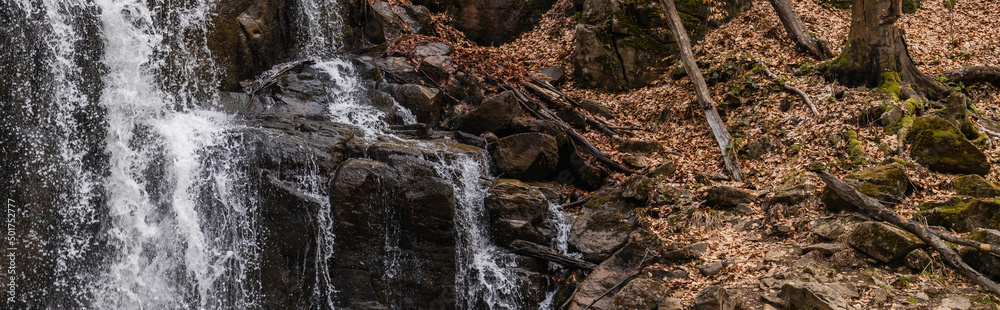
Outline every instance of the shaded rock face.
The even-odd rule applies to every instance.
[[[860,192],[864,194],[872,197],[884,203],[893,204],[900,202],[911,192],[912,188],[904,166],[898,163],[891,163],[889,164],[871,167],[849,175],[844,178],[845,183],[853,187]],[[838,196],[828,187],[824,187],[820,198],[827,208],[834,211],[847,210],[854,210],[856,207]]]
[[[506,137],[497,141],[490,152],[495,163],[502,176],[526,180],[542,180],[552,173],[558,163],[558,145],[556,139],[549,135],[541,133],[523,133]]]
[[[291,2],[267,0],[261,1],[243,0],[217,1],[211,25],[208,31],[208,47],[215,62],[224,71],[221,77],[222,90],[240,90],[240,81],[252,78],[265,71],[290,55],[295,45],[293,33],[297,33],[293,15],[294,8]]]
[[[647,86],[667,71],[672,62],[668,59],[664,59],[664,55],[675,55],[679,50],[658,2],[644,0],[624,3],[610,0],[585,0],[580,23],[575,30],[574,76],[583,86],[611,91],[616,91]],[[709,21],[707,6],[700,1],[677,1],[676,5],[688,35],[694,40],[698,40],[706,31],[706,25],[714,25],[715,21]],[[730,18],[749,8],[752,2],[744,0],[725,0],[723,8],[726,18]]]
[[[667,309],[665,304],[671,290],[663,282],[652,279],[642,278],[637,278],[627,283],[613,298],[611,309],[618,310],[646,310]]]
[[[451,128],[477,135],[488,131],[496,133],[510,126],[513,119],[521,114],[521,109],[513,93],[514,92],[506,91],[498,95],[489,98],[485,100],[477,107],[468,113],[457,118]]]
[[[425,7],[417,5],[393,5],[382,1],[373,2],[368,6],[369,10],[365,10],[369,17],[366,22],[363,30],[366,37],[376,44],[395,40],[400,38],[405,34],[409,33],[422,34],[430,34],[433,30],[429,25],[431,21],[429,10]]]
[[[549,0],[526,1],[483,0],[417,0],[414,4],[424,5],[436,12],[443,12],[447,11],[453,15],[455,28],[463,32],[467,38],[483,46],[498,46],[513,40],[522,33],[529,30],[539,22],[542,15],[557,1]]]
[[[629,276],[634,268],[642,263],[647,254],[654,253],[662,247],[661,241],[646,230],[635,230],[630,237],[626,236],[628,243],[623,246],[612,255],[598,265],[577,287],[576,293],[572,295],[568,309],[573,310],[580,310],[590,305],[589,309],[619,309],[626,304],[617,298],[601,297]],[[656,296],[657,292],[645,290],[644,292],[633,295],[644,299]],[[642,281],[632,288],[658,288],[644,285]],[[655,282],[661,281],[662,277],[653,276],[649,278]],[[640,304],[653,304],[641,301]],[[630,281],[638,281],[641,277]],[[628,291],[623,294],[630,294]]]
[[[858,225],[851,233],[849,240],[851,246],[868,255],[880,261],[888,263],[900,260],[915,249],[926,246],[926,244],[916,236],[900,228],[893,225],[880,222],[869,221]]]
[[[987,198],[1000,196],[1000,187],[999,187],[983,178],[981,175],[968,175],[955,178],[953,181],[954,188],[958,195],[962,195],[980,198]]]
[[[981,272],[995,277],[1000,275],[1000,259],[978,249],[966,247],[960,247],[958,252],[964,261],[972,267]],[[968,235],[967,239],[982,243],[988,244],[992,247],[1000,247],[1000,231],[992,229],[977,228]]]
[[[1000,201],[965,197],[953,197],[945,202],[934,202],[921,204],[919,208],[929,225],[948,227],[958,232],[968,232],[980,227],[994,229],[1000,229]]]
[[[924,116],[916,119],[906,138],[910,143],[910,155],[917,162],[936,172],[986,175],[990,172],[991,166],[984,153],[967,139],[958,127],[937,116]]]
[[[541,191],[517,180],[501,179],[494,182],[489,190],[485,203],[492,232],[494,243],[500,246],[506,246],[515,240],[520,239],[540,244],[547,244],[551,243],[551,237],[545,235],[540,228],[547,217],[548,203]]]
[[[720,286],[714,285],[706,287],[699,292],[695,299],[693,308],[696,310],[723,310],[729,297],[729,295],[726,289]]]
[[[636,228],[637,220],[634,210],[645,201],[633,193],[644,192],[649,193],[651,189],[639,189],[627,190],[623,187],[605,189],[594,194],[593,198],[583,205],[580,212],[575,221],[569,235],[569,245],[576,251],[583,253],[584,259],[593,262],[599,262],[606,258],[629,240],[629,234]],[[634,187],[649,186],[653,182],[643,182],[639,179]]]

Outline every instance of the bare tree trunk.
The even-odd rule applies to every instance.
[[[832,52],[829,48],[828,44],[825,39],[817,38],[812,37],[807,31],[788,0],[769,0],[776,12],[790,38],[797,43],[799,47],[815,56],[820,60],[823,60],[833,56]]]
[[[908,88],[916,91],[912,93],[903,92],[904,98],[913,95],[926,95],[934,99],[945,98],[950,91],[940,83],[920,72],[915,66],[909,54],[904,31],[893,25],[902,13],[897,0],[852,0],[852,19],[848,43],[838,58],[832,61],[826,73],[843,84],[850,86],[868,85],[875,88],[888,81],[899,84],[901,88]]]
[[[704,111],[708,122],[722,152],[725,167],[731,174],[734,180],[740,182],[744,181],[733,147],[732,139],[724,123],[719,115],[711,98],[706,84],[696,63],[691,47],[690,40],[680,18],[675,6],[674,0],[661,0],[661,5],[665,8],[670,28],[677,40],[683,65],[694,86],[695,94],[700,105]]]

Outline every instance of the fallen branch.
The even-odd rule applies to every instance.
[[[734,149],[732,139],[711,98],[707,86],[695,60],[691,47],[690,41],[679,16],[673,0],[659,0],[665,9],[671,31],[674,35],[679,46],[682,63],[694,86],[694,91],[698,101],[705,114],[708,123],[719,145],[725,166],[735,180],[740,182],[744,181]]]
[[[990,244],[982,243],[963,238],[956,237],[946,232],[931,228],[928,228],[929,231],[943,240],[952,243],[965,246],[989,253],[991,255],[995,256],[1000,257],[1000,249],[994,248]]]
[[[568,267],[588,270],[593,270],[598,265],[581,260],[564,255],[557,252],[551,248],[527,241],[523,240],[515,240],[510,245],[515,253],[541,259]]]
[[[524,80],[519,80],[523,85],[541,98],[551,103],[558,105],[557,108],[562,110],[569,109],[573,108],[559,101],[560,96],[559,92],[551,89],[546,89],[547,87],[536,85],[535,84]],[[617,137],[617,133],[604,124],[588,116],[585,119],[586,123],[597,129],[603,134],[615,140],[621,140]],[[579,106],[578,103],[574,106]]]
[[[966,67],[963,67],[942,73],[937,76],[944,76],[948,81],[961,82],[967,85],[970,84],[981,82],[991,83],[995,85],[1000,85],[1000,68],[996,67],[976,66],[970,66]]]
[[[763,62],[758,61],[759,66],[765,72],[768,77],[781,86],[786,90],[797,94],[802,97],[808,106],[811,110],[817,117],[821,117],[821,116],[814,104],[812,102],[807,94],[799,88],[789,85],[780,79],[778,76],[771,72]]]
[[[529,99],[519,90],[509,85],[505,85],[504,88],[513,92],[522,106],[533,116],[539,119],[554,121],[566,135],[574,142],[582,146],[583,150],[590,154],[605,166],[628,175],[634,174],[631,170],[625,167],[621,164],[613,160],[593,145],[589,141],[563,122],[557,120],[556,116],[543,105],[537,103]],[[534,103],[535,108],[529,104]]]
[[[282,76],[288,72],[296,69],[304,65],[308,65],[315,64],[315,60],[309,59],[284,64],[281,68],[276,70],[273,72],[265,72],[266,76],[259,78],[244,89],[248,94],[251,102],[259,92],[275,84],[280,76]]]
[[[946,244],[936,233],[914,221],[904,221],[893,211],[883,206],[878,200],[860,193],[856,190],[821,168],[810,165],[807,170],[817,173],[822,180],[839,196],[867,213],[870,217],[896,225],[914,234],[924,241],[940,254],[942,259],[971,281],[997,296],[1000,296],[1000,286],[965,263],[957,253]]]
[[[550,83],[546,81],[539,80],[533,77],[530,79],[535,83],[557,94],[572,104],[574,107],[586,110],[579,102],[558,89]],[[618,128],[614,126],[610,126],[606,123],[588,116],[586,119],[586,122],[602,131],[606,131],[614,134]]]
[[[819,60],[823,60],[832,56],[833,54],[824,39],[813,38],[807,31],[788,0],[769,0],[772,6],[775,10],[789,37],[801,48],[816,56]]]

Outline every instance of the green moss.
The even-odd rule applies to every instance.
[[[901,97],[902,92],[900,75],[896,72],[887,72],[882,75],[882,83],[879,89],[890,95],[895,101],[899,101]]]
[[[911,14],[916,12],[919,7],[920,3],[918,1],[912,0],[903,0],[902,3],[902,12]]]
[[[859,140],[855,139],[850,139],[846,151],[848,156],[852,163],[856,165],[862,165],[867,163],[867,155],[864,150],[864,149]]]
[[[851,5],[851,1],[849,0],[823,0],[823,2],[828,4],[836,8],[841,9],[849,9]]]
[[[958,232],[966,232],[971,231],[975,228],[980,227],[992,229],[1000,229],[1000,199],[985,199],[965,197],[953,197],[945,202],[932,202],[919,205],[920,214],[924,216],[929,225],[940,226],[952,229]]]
[[[916,115],[924,110],[925,106],[923,102],[915,99],[911,98],[906,100],[903,104],[907,115]]]

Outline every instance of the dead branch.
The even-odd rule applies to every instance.
[[[721,150],[725,166],[735,180],[740,182],[744,181],[734,149],[732,139],[711,98],[707,86],[695,60],[691,47],[690,41],[675,6],[674,0],[660,0],[661,4],[665,9],[671,31],[677,40],[683,65],[694,86],[695,94]]]
[[[271,72],[265,72],[266,76],[261,77],[256,80],[250,85],[245,88],[245,90],[249,96],[251,103],[259,92],[273,85],[277,82],[277,79],[285,74],[302,66],[315,64],[315,60],[309,59],[283,64],[281,68]]]
[[[585,138],[579,134],[568,125],[560,120],[550,111],[543,105],[529,99],[519,90],[509,85],[505,85],[504,88],[513,92],[522,106],[533,116],[539,119],[554,121],[566,135],[570,137],[571,141],[582,146],[584,151],[590,154],[605,166],[628,175],[634,174],[633,172],[619,163],[615,161],[598,149]]]
[[[952,243],[965,246],[989,253],[991,255],[995,256],[1000,257],[1000,249],[994,248],[989,244],[976,242],[968,239],[956,237],[946,232],[938,230],[933,228],[929,228],[928,231],[929,231],[943,240]]]
[[[768,77],[788,91],[797,94],[803,98],[805,102],[811,110],[817,117],[821,117],[821,116],[817,109],[808,96],[805,92],[798,88],[790,85],[781,80],[778,76],[771,72],[763,62],[758,61],[759,66],[765,72]]]
[[[995,85],[1000,85],[1000,68],[996,67],[976,66],[968,66],[959,68],[939,74],[938,76],[944,76],[948,81],[961,82],[967,85],[980,82],[991,83]]]
[[[896,225],[914,234],[924,241],[940,254],[944,261],[970,280],[995,295],[1000,296],[1000,286],[965,263],[955,251],[942,241],[938,234],[914,221],[904,221],[893,211],[883,206],[878,200],[860,193],[856,190],[821,168],[810,168],[806,170],[817,173],[822,180],[839,196],[867,213],[870,217]]]
[[[567,256],[559,253],[551,248],[527,241],[523,240],[516,240],[511,243],[510,247],[518,254],[541,259],[568,267],[588,270],[593,270],[598,265],[588,262]]]
[[[574,106],[572,107],[583,109],[581,104],[579,102],[558,89],[550,83],[546,81],[539,80],[531,76],[531,80],[536,84],[540,85],[545,88],[557,94],[569,102]],[[600,131],[614,135],[618,128],[614,126],[610,126],[606,123],[588,116],[586,120],[587,123],[592,126],[599,129]]]
[[[820,61],[833,56],[832,52],[829,48],[828,44],[825,39],[819,39],[815,38],[810,35],[797,15],[788,0],[769,0],[776,12],[790,38],[801,48],[816,56]]]
[[[556,105],[561,110],[573,108],[560,101],[559,98],[566,98],[557,90],[550,89],[544,85],[540,86],[524,80],[518,81],[531,91],[546,101]],[[603,134],[616,141],[621,139],[617,137],[617,133],[604,124],[588,116],[585,118],[587,124],[597,129]],[[575,106],[579,106],[579,103],[572,105]],[[567,100],[572,104],[574,101]]]

